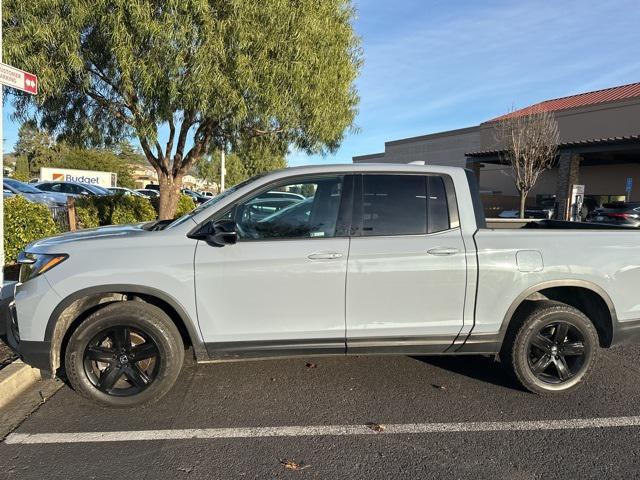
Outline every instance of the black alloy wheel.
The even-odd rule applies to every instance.
[[[560,384],[568,381],[580,372],[584,365],[588,347],[582,334],[574,325],[563,321],[556,321],[545,325],[529,339],[529,367],[534,376],[543,382],[553,384]]]
[[[84,366],[86,375],[94,386],[103,393],[116,396],[129,396],[138,394],[150,386],[157,376],[160,359],[159,349],[153,339],[142,330],[123,325],[119,325],[99,332],[88,344],[84,353]]]

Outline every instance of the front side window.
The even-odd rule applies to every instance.
[[[335,236],[337,220],[342,196],[343,180],[342,176],[333,176],[307,179],[280,185],[265,192],[262,192],[235,206],[225,217],[235,220],[239,238],[246,240],[286,239],[303,238],[325,238]]]

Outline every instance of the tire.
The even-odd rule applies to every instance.
[[[599,338],[593,323],[580,311],[566,304],[553,301],[535,301],[515,322],[506,335],[504,347],[501,356],[507,366],[511,368],[515,377],[522,386],[529,391],[538,394],[552,394],[571,391],[578,387],[589,374],[597,358],[599,346]]]
[[[178,329],[169,317],[159,308],[141,301],[126,301],[108,304],[87,317],[71,335],[65,353],[65,371],[72,388],[82,396],[102,406],[125,408],[149,404],[158,400],[170,390],[179,375],[184,359],[184,345]]]

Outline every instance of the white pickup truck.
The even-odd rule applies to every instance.
[[[28,363],[66,377],[75,391],[103,405],[128,406],[155,401],[170,389],[181,369],[186,347],[190,347],[198,363],[297,355],[428,354],[442,355],[491,354],[510,367],[523,386],[536,393],[567,391],[579,385],[594,363],[599,348],[612,346],[640,330],[640,233],[632,229],[604,229],[544,221],[522,229],[486,229],[475,178],[470,171],[452,167],[377,164],[302,167],[276,171],[235,186],[176,221],[100,228],[52,237],[30,244],[20,257],[21,273],[7,329],[10,342]]]

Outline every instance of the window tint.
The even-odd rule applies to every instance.
[[[237,229],[240,239],[257,240],[263,239],[318,238],[334,237],[342,193],[343,177],[324,177],[280,186],[258,195],[235,206],[228,216],[236,221]],[[293,195],[276,195],[275,192],[288,192]]]
[[[426,190],[427,184],[424,176],[414,175],[364,175],[363,180],[363,236],[427,234],[427,213]]]
[[[363,180],[363,203],[362,207],[363,221],[363,236],[388,235],[405,235],[434,233],[449,229],[450,223],[447,195],[444,179],[440,176],[431,175],[427,176],[419,175],[364,175]]]
[[[43,184],[38,187],[40,190],[49,191],[59,192],[61,191],[60,186],[60,184],[56,183],[47,183]]]
[[[428,206],[428,232],[433,233],[449,229],[450,227],[450,222],[446,191],[443,178],[439,176],[427,176]]]

